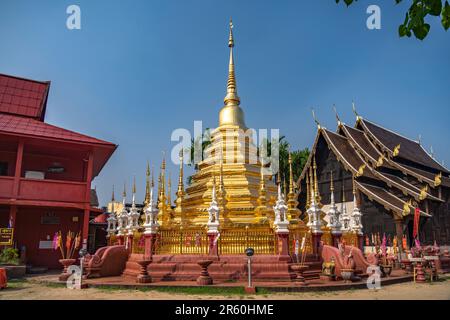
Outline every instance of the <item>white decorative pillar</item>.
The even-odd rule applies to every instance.
[[[333,175],[331,171],[330,193],[330,207],[327,213],[329,223],[328,224],[329,229],[330,227],[332,237],[333,245],[337,248],[342,234],[342,226],[340,220],[340,213],[336,205],[334,197],[334,192]]]
[[[215,182],[215,177],[213,180],[212,193],[212,197],[210,206],[208,208],[208,213],[209,215],[207,225],[208,230],[207,233],[209,241],[209,254],[214,256],[218,256],[218,251],[217,240],[220,235],[219,228],[220,225],[219,220],[219,214],[220,210],[217,201],[216,197]]]
[[[349,224],[350,230],[354,232],[357,236],[358,242],[358,246],[362,251],[363,249],[363,231],[362,218],[361,220],[362,214],[358,206],[358,205],[355,186],[353,189],[353,210],[351,215]]]
[[[151,259],[155,251],[155,242],[157,234],[159,229],[158,216],[159,211],[154,200],[153,193],[153,182],[150,191],[150,198],[149,203],[145,211],[145,223],[142,225],[145,229],[144,233],[145,245],[144,253],[145,259]]]
[[[289,222],[287,218],[287,212],[288,208],[286,204],[283,196],[281,192],[281,186],[279,182],[278,187],[278,196],[276,204],[273,208],[275,215],[274,226],[277,239],[277,251],[279,256],[279,260],[289,260],[289,232],[288,225],[289,227]]]
[[[318,254],[320,245],[321,237],[323,233],[322,229],[321,218],[320,216],[322,211],[316,203],[316,195],[312,187],[311,196],[311,202],[310,206],[307,211],[309,218],[311,219],[309,225],[312,237],[312,245],[314,254]]]

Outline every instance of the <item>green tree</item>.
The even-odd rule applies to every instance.
[[[430,30],[430,25],[424,21],[427,16],[440,17],[441,23],[444,29],[447,30],[450,26],[450,6],[448,0],[444,1],[445,0],[406,0],[412,2],[406,14],[404,22],[398,27],[398,32],[400,37],[405,37],[403,36],[411,37],[412,33],[417,39],[423,40],[428,34]],[[348,6],[357,1],[358,0],[342,0]],[[394,0],[397,5],[405,0]],[[338,3],[342,1],[339,0],[334,0]]]

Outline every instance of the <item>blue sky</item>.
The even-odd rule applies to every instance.
[[[170,140],[171,132],[178,127],[193,130],[193,120],[202,120],[205,127],[216,127],[225,92],[228,57],[228,18],[233,17],[236,46],[235,57],[238,89],[248,126],[255,128],[279,128],[295,150],[312,145],[316,129],[309,110],[314,106],[321,124],[334,131],[336,124],[331,105],[335,103],[343,121],[354,124],[351,103],[355,99],[359,114],[415,140],[421,133],[423,145],[429,150],[432,144],[437,159],[450,166],[449,132],[450,82],[450,33],[443,30],[438,19],[430,18],[431,32],[424,41],[398,37],[397,28],[404,18],[408,1],[398,6],[392,1],[359,1],[353,6],[336,5],[334,0],[284,0],[278,1],[242,0],[76,1],[36,1],[2,0],[0,4],[0,72],[40,80],[52,80],[46,118],[47,122],[116,143],[119,147],[102,172],[94,181],[102,204],[109,200],[112,183],[120,190],[125,179],[130,189],[132,178],[136,174],[139,202],[143,197],[146,161],[159,168],[162,150],[169,152],[174,145]],[[82,30],[66,29],[66,7],[75,3],[81,7]],[[370,3],[381,7],[381,30],[369,30],[366,26],[366,9]],[[177,181],[177,167],[169,163],[173,184]]]

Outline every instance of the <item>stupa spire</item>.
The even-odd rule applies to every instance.
[[[227,89],[227,93],[224,100],[225,105],[240,105],[240,99],[237,94],[237,89],[235,73],[235,69],[233,51],[234,44],[233,29],[233,23],[230,18],[230,22],[229,26],[230,30],[229,35],[228,45],[230,49],[229,68],[228,74]]]
[[[146,206],[149,204],[150,200],[150,170],[149,161],[147,161],[146,176],[146,186],[145,191],[144,206]]]

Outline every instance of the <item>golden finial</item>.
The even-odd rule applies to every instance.
[[[122,195],[125,199],[126,195],[126,182],[124,182],[124,186]]]
[[[149,161],[147,161],[146,174],[146,183],[145,192],[144,205],[146,206],[149,204],[150,200],[150,170]]]
[[[316,124],[318,129],[320,130],[321,128],[321,126],[318,120],[317,120],[315,112],[313,108],[311,108],[312,114],[313,119]]]
[[[307,190],[306,208],[309,208],[310,206],[311,201],[310,194],[311,196],[309,176],[308,170],[305,175],[306,179],[306,192]]]
[[[345,195],[345,181],[343,177],[342,180],[342,202],[344,203],[346,202]]]
[[[294,193],[294,182],[292,166],[292,156],[290,150],[289,153],[288,157],[289,169],[289,193]]]
[[[169,171],[168,173],[168,177],[167,194],[167,202],[169,206],[170,209],[171,203],[171,176]]]
[[[264,166],[261,158],[260,176],[260,189],[261,191],[265,190],[264,172]]]
[[[233,23],[231,18],[230,17],[229,28],[230,26],[229,41],[228,46],[230,47],[234,47],[234,41],[232,29],[233,29]]]
[[[114,202],[115,200],[114,183],[112,187],[112,194],[111,201]]]
[[[352,186],[353,190],[352,190],[353,192],[354,197],[356,195],[356,191],[355,178],[356,177],[352,176]]]
[[[177,194],[179,197],[184,192],[183,177],[183,151],[181,148],[179,158],[180,162],[179,175],[178,187]]]
[[[154,175],[155,173],[154,166],[152,166],[151,177],[151,186],[153,189],[154,185]]]
[[[334,190],[333,174],[333,172],[331,169],[330,174],[330,180],[331,178],[330,183],[330,191],[333,192]]]
[[[358,121],[362,118],[361,117],[358,113],[356,109],[355,103],[353,99],[352,102],[352,109],[356,117],[357,122]]]
[[[314,156],[313,160],[314,178],[314,194],[316,199],[315,199],[318,204],[320,201],[320,196],[318,188],[317,170],[317,167],[315,155]]]
[[[134,175],[133,180],[132,193],[135,194],[136,192],[136,180]]]
[[[234,41],[233,33],[232,28],[233,30],[233,24],[230,18],[230,33],[229,38],[228,45],[230,49],[229,70],[227,85],[227,94],[224,99],[225,105],[240,105],[240,99],[237,94],[237,88],[235,74],[235,70],[233,53]]]
[[[336,106],[337,105],[333,104],[333,109],[335,113],[335,118],[336,116],[337,123],[339,127],[343,124],[342,123],[340,119],[337,111]]]

